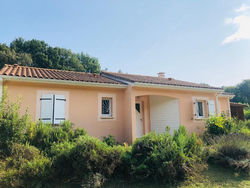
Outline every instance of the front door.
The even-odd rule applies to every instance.
[[[141,104],[140,102],[136,102],[135,106],[136,112],[136,138],[139,138],[143,136],[143,118],[142,113]]]

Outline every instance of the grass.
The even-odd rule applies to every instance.
[[[161,188],[165,187],[172,188],[176,187],[183,188],[226,188],[224,187],[233,188],[250,188],[250,177],[242,174],[234,173],[231,169],[227,169],[212,165],[209,165],[207,169],[203,171],[203,173],[198,177],[196,177],[191,180],[184,182],[179,185],[172,186],[168,185],[160,185],[156,183],[148,182],[135,182],[137,183],[115,180],[111,180],[113,181],[107,182],[104,186],[104,188],[137,188],[141,187],[146,188],[153,188],[157,187]]]

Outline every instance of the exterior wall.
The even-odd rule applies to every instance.
[[[220,97],[218,98],[219,106],[218,104],[220,113],[224,113],[225,114],[231,116],[230,108],[230,104],[229,99],[228,97]]]
[[[81,127],[79,128],[84,128],[87,132],[89,134],[96,137],[101,138],[110,134],[115,136],[116,139],[121,142],[129,138],[125,138],[124,129],[124,123],[126,116],[124,116],[124,89],[93,88],[89,87],[79,87],[67,86],[48,84],[41,84],[18,82],[5,81],[3,85],[7,87],[11,100],[17,100],[17,96],[21,96],[21,113],[25,112],[27,108],[34,121],[39,119],[39,95],[45,91],[49,91],[52,93],[68,93],[68,119],[74,123],[74,128]],[[100,120],[98,117],[98,93],[112,94],[116,96],[116,119],[110,119]]]
[[[205,98],[208,100],[214,100],[216,103],[216,93],[214,92],[208,93],[210,92],[198,92],[187,90],[186,91],[182,90],[159,89],[158,89],[133,87],[132,97],[145,96],[165,96],[175,98],[179,100],[179,102],[180,124],[185,126],[187,129],[188,133],[195,132],[200,133],[204,132],[205,124],[204,120],[195,120],[193,114],[194,116],[193,107],[193,98]],[[133,123],[136,120],[132,120]],[[204,112],[207,113],[207,111]],[[149,125],[144,125],[147,126]]]
[[[28,107],[28,110],[34,120],[37,120],[39,116],[39,97],[37,96],[45,91],[50,91],[58,93],[64,93],[68,99],[67,115],[68,119],[74,123],[75,127],[79,127],[83,128],[91,135],[100,138],[110,134],[114,136],[118,141],[123,142],[125,141],[131,143],[136,137],[136,124],[135,101],[139,100],[143,102],[144,112],[143,111],[144,121],[144,134],[151,132],[150,123],[150,103],[149,96],[165,96],[178,99],[179,103],[180,124],[186,126],[189,133],[194,132],[201,133],[204,129],[204,120],[194,120],[193,102],[193,98],[205,98],[208,100],[214,100],[216,104],[216,92],[208,92],[185,90],[158,89],[133,87],[130,85],[125,89],[92,87],[49,84],[7,81],[4,81],[4,86],[7,86],[12,100],[16,100],[19,94],[22,98],[21,112],[24,113]],[[98,117],[98,95],[103,94],[115,95],[116,101],[116,119],[107,119],[103,120]],[[229,101],[228,97],[219,97],[219,105],[221,111],[229,111]]]

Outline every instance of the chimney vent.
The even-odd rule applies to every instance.
[[[157,73],[159,78],[165,78],[165,72],[160,72],[158,73]]]

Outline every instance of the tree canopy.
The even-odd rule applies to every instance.
[[[30,40],[25,40],[22,38],[17,38],[11,42],[9,46],[5,44],[0,44],[0,69],[6,64],[16,64],[35,67],[55,69],[64,70],[69,70],[82,72],[99,73],[101,68],[97,58],[89,56],[89,55],[82,52],[80,53],[73,53],[71,50],[57,47],[52,47],[43,41],[38,40],[34,39]]]
[[[232,93],[236,96],[230,101],[235,102],[246,103],[250,104],[250,78],[249,80],[245,80],[241,83],[235,86],[227,87],[225,87],[225,91],[228,92]]]

